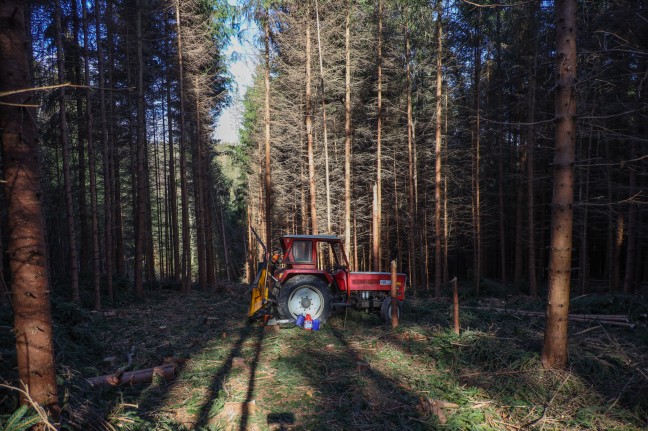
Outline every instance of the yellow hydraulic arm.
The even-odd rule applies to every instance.
[[[252,231],[263,250],[264,254],[264,262],[259,265],[259,269],[252,287],[251,300],[248,313],[248,317],[254,316],[253,315],[268,304],[268,280],[267,273],[269,269],[269,260],[267,250],[265,245],[253,228]]]

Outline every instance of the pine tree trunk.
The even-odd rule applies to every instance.
[[[64,87],[60,87],[58,91],[59,113],[59,123],[60,137],[63,156],[63,169],[65,196],[66,216],[68,234],[71,287],[73,300],[78,303],[80,299],[79,286],[79,278],[78,255],[76,240],[76,233],[74,219],[74,207],[72,189],[72,183],[70,169],[70,142],[67,118],[65,98],[66,92]],[[61,9],[60,1],[56,0],[55,5],[56,39],[57,55],[58,83],[61,85],[65,83],[65,75],[62,38]]]
[[[86,274],[90,273],[89,258],[91,251],[90,228],[88,224],[86,172],[86,161],[85,144],[84,139],[87,135],[87,130],[82,130],[88,126],[80,119],[84,118],[83,103],[85,91],[76,91],[76,107],[78,122],[77,144],[78,160],[78,189],[80,232],[79,263],[79,269],[82,274]],[[80,30],[79,15],[77,0],[72,0],[72,9],[73,35],[75,47],[75,62],[74,66],[76,85],[84,85],[85,81],[84,74],[82,70],[81,47],[79,39]]]
[[[3,184],[7,201],[8,235],[7,251],[12,278],[12,288],[18,376],[31,400],[46,407],[56,418],[58,414],[58,404],[50,306],[50,291],[44,215],[42,205],[41,177],[38,153],[38,138],[34,121],[37,112],[27,106],[35,103],[32,92],[22,92],[2,97],[0,108],[0,139],[2,143],[4,170]],[[0,92],[31,88],[29,44],[26,39],[26,21],[22,1],[5,1],[0,3],[0,56]],[[27,405],[27,396],[22,396],[22,403]]]
[[[105,222],[104,231],[104,251],[106,282],[106,286],[108,298],[112,301],[113,297],[113,285],[112,281],[113,269],[112,256],[113,258],[112,233],[113,229],[112,224],[112,195],[110,186],[111,182],[111,170],[109,161],[111,150],[109,144],[106,112],[105,89],[106,85],[103,61],[103,56],[102,39],[100,21],[101,13],[100,0],[95,0],[95,30],[98,55],[98,59],[97,66],[99,74],[100,113],[101,129],[101,142],[103,163],[104,185],[104,212]]]
[[[141,0],[137,0],[136,5],[136,29],[137,51],[137,121],[136,158],[136,208],[135,245],[134,286],[135,292],[138,297],[143,297],[143,279],[145,252],[145,216],[146,212],[145,189],[146,185],[145,180],[145,156],[146,146],[144,108],[143,69],[142,37],[141,24],[142,7]]]
[[[95,310],[101,310],[101,267],[99,241],[98,212],[96,181],[95,154],[93,134],[93,118],[91,102],[91,97],[89,71],[89,18],[86,3],[83,1],[82,5],[84,40],[84,49],[85,63],[84,76],[87,87],[85,92],[86,102],[86,127],[88,150],[88,161],[91,210],[92,259],[93,265],[94,305]]]
[[[382,19],[383,17],[383,0],[378,0],[377,59],[377,125],[376,148],[376,210],[375,225],[373,243],[373,254],[374,258],[373,271],[381,271],[382,253],[382,123],[383,119],[382,104],[382,67],[383,57],[382,53],[383,33]]]
[[[328,135],[326,111],[326,107],[324,79],[323,58],[321,40],[319,14],[319,8],[317,0],[316,1],[316,12],[317,34],[319,60],[321,97],[322,107],[323,134],[324,142],[325,170],[326,207],[327,215],[327,233],[332,235],[331,214],[331,191],[330,182],[329,163],[328,140]]]
[[[504,137],[504,132],[502,124],[503,106],[502,95],[503,91],[497,91],[497,116],[498,122],[496,139],[498,146],[498,208],[500,259],[500,272],[502,283],[506,285],[508,281],[506,235],[506,216],[504,186],[504,153],[503,149]],[[496,69],[497,83],[499,84],[503,82],[502,61],[501,20],[501,9],[498,8],[496,14],[496,45]]]
[[[196,251],[198,262],[198,284],[201,289],[204,289],[206,285],[206,274],[205,237],[206,233],[204,227],[204,200],[202,188],[203,176],[201,159],[202,136],[200,116],[200,101],[198,76],[194,81],[194,95],[196,104],[194,113],[195,117],[195,136],[193,140],[192,168],[194,192],[194,218],[196,229]]]
[[[537,283],[536,266],[535,241],[534,188],[535,181],[534,174],[534,159],[535,133],[534,122],[535,120],[536,74],[537,52],[536,45],[533,41],[536,29],[536,6],[540,6],[536,1],[529,4],[529,21],[527,39],[529,44],[532,44],[530,51],[532,58],[529,65],[529,80],[527,96],[527,118],[528,126],[526,143],[527,163],[527,211],[528,233],[528,268],[529,290],[530,295],[533,299],[537,297]]]
[[[264,25],[264,61],[265,65],[264,72],[264,114],[265,174],[264,182],[265,188],[265,209],[266,231],[266,243],[267,247],[271,247],[272,241],[272,193],[271,170],[271,146],[270,123],[270,48],[269,11],[266,9]]]
[[[410,64],[410,37],[408,20],[406,17],[405,26],[405,40],[406,98],[407,130],[408,166],[408,197],[409,229],[410,233],[408,242],[411,285],[414,290],[420,287],[418,283],[423,280],[417,280],[416,273],[416,239],[418,236],[416,222],[416,210],[414,180],[414,168],[415,158],[413,144],[413,130],[412,107],[412,102],[411,98],[412,88]]]
[[[442,142],[441,138],[442,124],[442,52],[443,48],[442,31],[442,1],[438,0],[437,5],[437,50],[436,73],[436,84],[435,135],[435,215],[434,219],[435,227],[435,278],[434,291],[435,297],[440,297],[442,288],[442,277],[441,244],[443,236],[441,225],[441,202],[442,198],[441,194],[442,180]]]
[[[169,157],[168,170],[169,168],[168,178],[170,225],[170,230],[172,247],[173,265],[173,273],[172,280],[177,282],[180,278],[181,269],[180,262],[179,228],[178,223],[177,193],[175,155],[173,133],[173,123],[171,95],[172,78],[171,75],[171,66],[167,67],[166,80],[167,121],[168,125]],[[170,42],[166,52],[170,55]]]
[[[478,296],[480,292],[480,282],[482,270],[482,255],[481,220],[480,159],[480,90],[481,68],[481,35],[480,31],[481,21],[481,7],[478,12],[479,15],[476,30],[474,53],[474,110],[473,153],[473,218],[474,254],[474,286],[475,292]]]
[[[124,239],[123,241],[122,217],[121,192],[120,186],[121,182],[119,152],[116,144],[115,121],[114,111],[115,107],[115,103],[113,91],[108,92],[109,120],[109,168],[110,172],[109,176],[110,180],[109,188],[111,196],[111,220],[112,229],[111,233],[112,251],[111,251],[114,264],[113,272],[119,275],[125,275]],[[113,2],[107,1],[107,12],[106,16],[108,20],[107,29],[109,74],[108,72],[109,88],[112,88],[114,81],[113,72],[115,69],[113,28],[115,24],[113,13]]]
[[[178,56],[179,90],[180,112],[180,120],[179,127],[180,135],[179,140],[180,158],[179,162],[180,166],[181,196],[182,228],[182,263],[181,267],[182,277],[182,289],[183,293],[189,293],[191,289],[191,250],[189,216],[189,199],[186,172],[185,124],[184,91],[184,81],[182,35],[179,0],[175,1],[177,32]]]
[[[345,210],[345,251],[347,256],[351,256],[351,177],[351,80],[350,45],[350,16],[351,10],[350,0],[346,0],[345,31],[345,161],[344,166],[345,190],[344,194]],[[355,258],[351,263],[351,268],[358,269],[358,263]]]
[[[555,7],[556,13],[556,80],[555,113],[556,119],[554,173],[554,193],[552,205],[552,233],[550,250],[549,277],[549,293],[547,301],[546,323],[542,359],[543,367],[551,369],[564,369],[567,363],[568,351],[568,322],[571,264],[572,246],[573,206],[573,171],[576,131],[576,101],[575,86],[577,61],[576,40],[576,13],[577,9],[575,0],[557,0]]]
[[[311,233],[314,235],[318,234],[317,210],[316,203],[316,192],[315,169],[312,122],[312,112],[311,99],[312,101],[311,86],[312,77],[311,68],[311,45],[310,22],[310,8],[307,4],[307,14],[305,34],[305,53],[306,71],[305,110],[305,123],[307,136],[308,150],[308,158],[310,209]]]

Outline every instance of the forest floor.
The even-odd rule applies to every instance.
[[[542,371],[539,356],[543,338],[543,319],[477,309],[477,305],[541,310],[544,303],[519,296],[502,299],[465,298],[461,313],[462,333],[459,337],[450,330],[452,304],[424,296],[407,299],[401,324],[396,330],[382,324],[377,316],[356,311],[334,315],[319,331],[306,331],[293,326],[278,330],[248,322],[246,287],[231,284],[224,293],[197,291],[185,296],[171,290],[162,290],[146,301],[134,301],[100,314],[81,311],[71,304],[55,302],[54,312],[57,323],[57,356],[68,428],[88,430],[458,430],[636,430],[648,427],[648,329],[642,324],[633,329],[582,322],[571,323],[569,368],[567,372]],[[177,364],[175,380],[153,379],[152,383],[129,386],[91,388],[84,378],[111,373],[128,362],[127,354],[131,355],[130,369],[141,369],[168,363]],[[620,296],[586,296],[572,299],[573,312],[624,312],[639,317],[647,307]]]

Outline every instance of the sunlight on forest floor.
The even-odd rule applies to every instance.
[[[81,429],[87,429],[158,430],[400,430],[408,429],[489,430],[574,430],[589,429],[622,430],[643,429],[648,422],[648,331],[644,326],[633,329],[601,326],[595,323],[571,323],[569,372],[542,371],[539,358],[543,334],[543,319],[510,315],[462,307],[462,336],[457,336],[450,330],[451,304],[429,298],[407,299],[401,326],[395,330],[381,324],[378,316],[354,311],[333,316],[318,332],[286,327],[277,331],[246,321],[247,297],[243,286],[231,285],[225,294],[198,291],[186,296],[167,290],[156,293],[155,298],[115,309],[113,313],[73,313],[74,306],[56,305],[55,316],[72,324],[58,326],[58,358],[67,404],[65,409]],[[81,377],[106,374],[125,364],[128,352],[134,352],[132,369],[141,369],[167,363],[177,363],[176,379],[170,382],[155,378],[152,384],[92,390]],[[520,297],[508,301],[509,306],[532,309],[541,303]],[[489,304],[488,300],[465,299],[466,306]],[[117,365],[100,362],[106,356],[118,356]]]

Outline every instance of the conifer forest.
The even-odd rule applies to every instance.
[[[0,0],[0,430],[195,431],[238,430],[637,430],[648,428],[648,3],[632,0],[297,0]],[[244,85],[235,65],[244,55],[252,85]],[[234,140],[216,127],[232,111]]]

